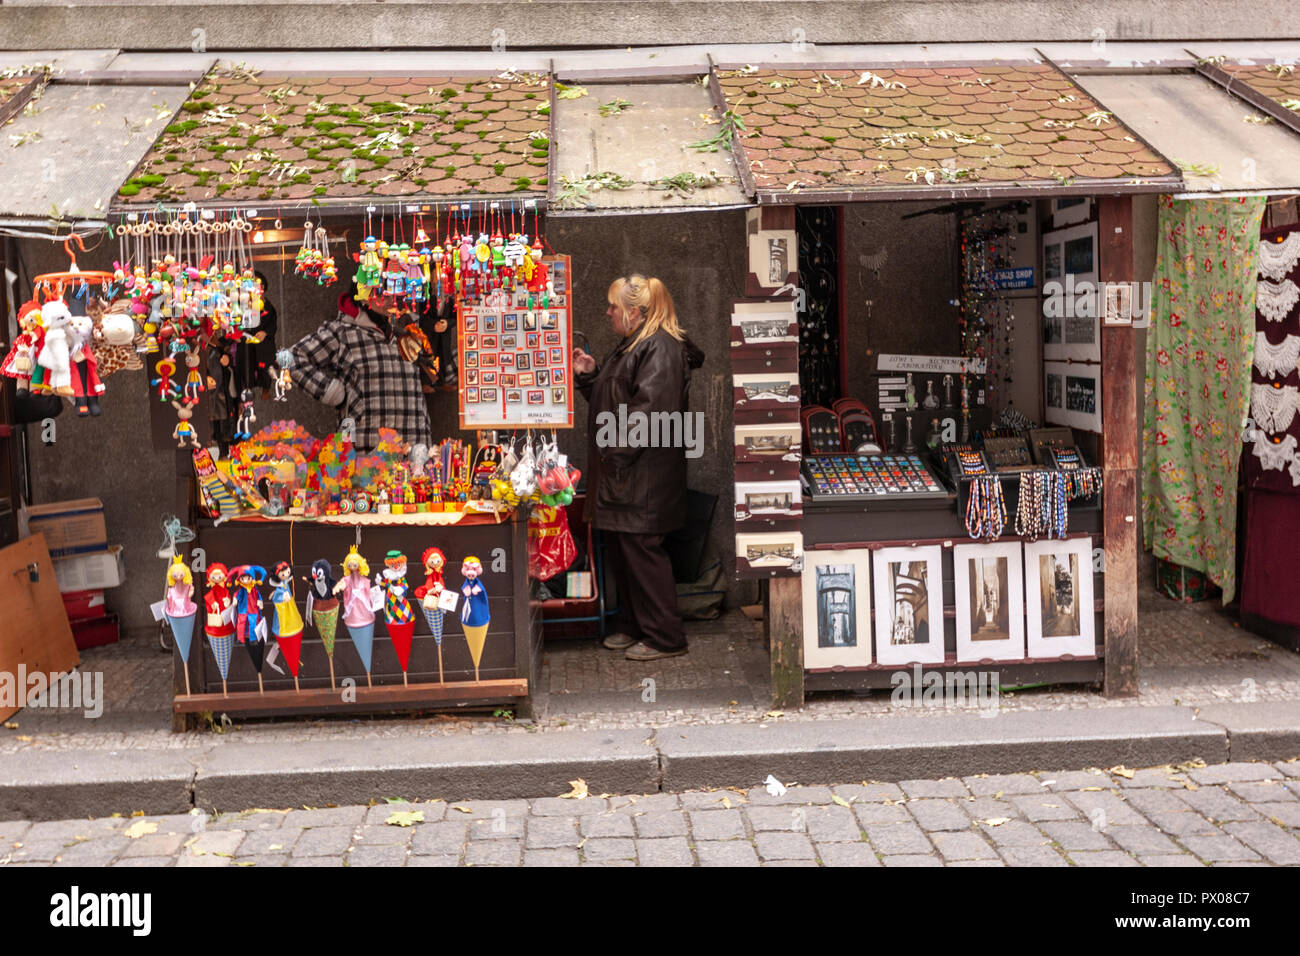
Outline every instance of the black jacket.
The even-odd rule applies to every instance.
[[[649,416],[656,412],[678,413],[682,418],[679,428],[685,428],[691,370],[701,367],[705,354],[688,339],[681,342],[661,330],[633,347],[631,337],[625,338],[595,372],[576,376],[576,385],[589,402],[589,448],[585,518],[593,527],[610,531],[647,534],[667,534],[685,523],[686,462],[684,441],[676,441],[676,447],[648,447],[651,434],[659,430]],[[645,423],[640,437],[635,428],[638,419]]]

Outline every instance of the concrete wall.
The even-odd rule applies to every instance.
[[[682,322],[708,357],[693,381],[691,407],[706,413],[705,455],[689,464],[689,486],[721,496],[711,533],[715,556],[728,568],[734,566],[730,493],[733,473],[729,357],[729,301],[743,294],[744,214],[740,211],[648,217],[602,217],[557,219],[546,232],[552,248],[573,256],[576,328],[586,333],[598,358],[613,348],[616,339],[604,315],[608,282],[632,270],[660,276],[674,295]],[[127,583],[108,592],[108,604],[128,628],[152,628],[148,605],[161,597],[164,562],[155,553],[163,541],[161,523],[169,511],[174,476],[175,456],[152,449],[149,428],[151,404],[146,372],[120,372],[108,379],[102,417],[79,419],[70,407],[57,419],[54,445],[41,445],[39,426],[28,426],[33,503],[95,496],[104,500],[110,543],[125,545]],[[270,282],[269,294],[280,315],[280,344],[289,345],[335,315],[335,300],[344,283],[326,289],[289,274],[282,276],[274,263],[258,263]],[[319,436],[337,424],[333,413],[294,390],[288,403],[257,401],[258,424],[282,418],[293,418]],[[25,295],[33,274],[67,267],[62,246],[36,240],[21,240],[18,289]],[[430,401],[434,438],[457,434],[457,406],[454,392],[438,392]],[[561,434],[560,446],[586,470],[586,405],[577,398],[577,431]],[[110,268],[118,246],[107,239],[92,253],[79,257],[81,268]],[[233,560],[271,560],[271,555],[227,556]]]

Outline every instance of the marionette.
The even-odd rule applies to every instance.
[[[401,551],[391,550],[386,554],[384,571],[376,577],[376,582],[385,592],[384,610],[386,626],[403,672],[403,683],[407,684],[407,676],[414,626],[414,616],[408,594],[410,590],[406,580],[407,558]]]
[[[355,279],[357,287],[356,300],[362,302],[368,300],[371,290],[379,285],[381,280],[382,265],[378,253],[377,242],[374,236],[366,236],[363,242],[362,252],[359,258],[359,266]]]
[[[73,335],[69,328],[72,320],[70,311],[62,300],[56,299],[44,304],[41,309],[42,324],[45,329],[43,344],[37,358],[38,362],[46,371],[43,381],[44,389],[68,398],[73,395],[71,371],[71,357],[73,345]]]
[[[320,636],[329,663],[331,687],[335,687],[333,662],[334,646],[339,614],[339,601],[334,595],[336,583],[332,576],[331,564],[326,559],[317,559],[311,566],[310,577],[304,579],[308,584],[307,613],[315,625]]]
[[[477,557],[467,556],[463,562],[461,572],[464,582],[461,589],[464,600],[461,610],[461,619],[475,669],[475,682],[479,681],[479,669],[486,636],[490,623],[490,614],[488,594],[481,580],[482,566]]]
[[[333,593],[342,596],[343,619],[367,673],[368,684],[371,684],[371,667],[375,618],[369,576],[369,565],[353,545],[343,562],[344,578],[334,586]]]
[[[201,394],[205,389],[203,381],[203,376],[199,369],[202,358],[197,349],[187,350],[184,361],[187,368],[186,380],[183,391],[185,404],[193,406],[198,404]]]
[[[227,696],[227,679],[235,635],[233,599],[228,588],[230,575],[226,565],[215,563],[208,566],[206,580],[209,587],[204,596],[205,610],[205,633],[209,640],[223,684],[223,696]]]
[[[254,406],[254,393],[252,389],[246,388],[240,392],[240,408],[233,437],[236,441],[251,438],[253,426],[257,421]]]
[[[440,606],[440,599],[445,589],[443,570],[445,563],[445,557],[442,551],[436,547],[431,547],[425,550],[421,558],[425,574],[425,583],[414,591],[415,596],[421,603],[422,609],[436,643],[439,668],[439,683],[443,682],[443,666],[441,649],[444,611]]]
[[[273,387],[274,389],[274,400],[278,402],[288,402],[287,394],[292,388],[292,379],[290,369],[282,366],[277,366],[277,370],[274,379]]]
[[[94,332],[94,320],[88,315],[72,316],[68,326],[70,350],[70,375],[76,411],[79,417],[97,416],[103,413],[99,403],[99,397],[106,389],[99,377],[96,357],[91,346]]]
[[[28,302],[19,307],[16,318],[19,331],[0,369],[3,375],[17,380],[17,393],[21,395],[29,390],[35,368],[36,357],[40,350],[40,344],[43,332],[40,307],[34,302]]]
[[[294,598],[292,569],[288,562],[281,561],[273,569],[272,580],[276,585],[271,598],[275,617],[273,622],[272,631],[294,678],[295,690],[299,689],[299,676],[302,636],[304,624]]]
[[[237,586],[235,594],[235,622],[237,639],[245,646],[258,676],[259,692],[264,692],[262,672],[265,652],[266,632],[262,597],[258,588],[266,579],[266,572],[263,567],[255,565],[242,565],[233,570]]]
[[[175,555],[166,573],[166,587],[164,605],[164,613],[183,661],[187,665],[189,657],[195,621],[197,614],[197,606],[193,600],[194,588],[191,573],[182,555]],[[185,672],[186,696],[191,694],[190,677],[186,665]]]
[[[191,421],[193,410],[189,407],[173,401],[172,405],[177,413],[178,421],[171,437],[178,442],[177,447],[184,448],[188,445],[193,448],[199,448],[200,444],[197,431]]]
[[[170,358],[162,358],[155,365],[156,378],[151,379],[151,383],[157,390],[157,395],[160,402],[169,402],[180,396],[180,391],[175,384],[172,377],[176,370],[176,362]]]

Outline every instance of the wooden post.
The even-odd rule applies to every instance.
[[[1109,326],[1102,323],[1102,410],[1104,429],[1101,442],[1104,479],[1104,611],[1105,691],[1108,696],[1135,696],[1138,691],[1137,660],[1137,562],[1139,515],[1137,476],[1141,409],[1137,400],[1135,334],[1131,325]],[[1101,282],[1131,282],[1134,278],[1132,201],[1128,196],[1100,197],[1098,202],[1099,278]]]
[[[802,645],[802,583],[800,577],[778,577],[768,580],[765,595],[764,623],[770,651],[772,705],[776,708],[801,708],[804,703],[804,679]]]

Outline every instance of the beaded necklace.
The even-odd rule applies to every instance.
[[[971,482],[966,515],[966,526],[969,536],[973,539],[997,539],[1003,532],[1008,517],[1000,477],[996,475],[983,475],[975,478]]]

